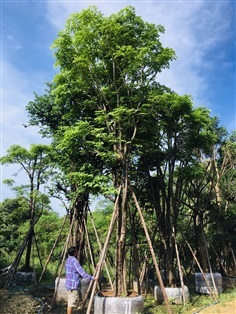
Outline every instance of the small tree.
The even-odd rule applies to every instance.
[[[8,265],[11,263],[11,256],[17,253],[20,244],[19,235],[19,226],[26,220],[27,220],[29,215],[27,205],[27,200],[23,197],[20,197],[12,199],[4,199],[0,204],[0,214],[1,218],[0,227],[0,248],[1,256],[0,267]]]
[[[28,182],[14,188],[16,191],[18,196],[24,197],[27,201],[28,211],[28,218],[31,231],[28,239],[27,246],[25,263],[24,267],[25,271],[30,269],[30,259],[33,235],[34,235],[34,227],[42,212],[43,207],[49,205],[49,200],[47,196],[42,192],[42,187],[45,186],[48,176],[48,171],[51,165],[51,155],[52,157],[51,147],[47,145],[38,145],[32,144],[29,150],[25,148],[18,145],[13,145],[7,150],[7,154],[0,159],[1,163],[6,165],[13,164],[19,165],[20,167],[18,174],[22,170],[28,179]],[[10,183],[7,179],[5,183]]]

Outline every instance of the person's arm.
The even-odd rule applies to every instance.
[[[74,266],[76,270],[82,278],[92,280],[94,280],[94,277],[88,274],[82,267],[77,260],[76,261],[75,259]]]

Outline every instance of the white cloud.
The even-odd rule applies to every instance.
[[[38,89],[38,85],[42,90],[44,83],[44,78],[47,74],[38,72],[32,74],[30,77],[17,69],[7,62],[2,60],[2,80],[1,115],[1,156],[3,156],[7,153],[7,149],[12,145],[17,144],[22,146],[28,149],[32,143],[49,143],[46,139],[42,139],[38,133],[38,129],[35,127],[26,128],[22,125],[28,123],[27,114],[25,108],[29,101],[34,99],[33,91]],[[2,183],[4,179],[13,179],[17,185],[23,184],[28,184],[28,179],[24,172],[19,172],[19,165],[0,165],[0,203],[6,198],[11,198],[15,197],[15,193],[10,190],[9,187]],[[60,209],[58,202],[52,201],[53,205],[61,215],[65,215],[65,210]],[[12,176],[17,173],[17,177]]]
[[[33,92],[39,84],[42,86],[44,81],[42,77],[40,78],[38,74],[33,74],[29,77],[22,72],[13,67],[12,65],[6,62],[2,61],[2,91],[1,108],[2,150],[2,155],[10,145],[17,144],[24,146],[28,148],[32,143],[38,142],[42,142],[41,137],[37,133],[37,129],[32,127],[28,128],[24,128],[23,124],[27,124],[28,120],[25,107],[28,103],[28,102],[34,98]]]
[[[114,1],[74,1],[66,0],[58,2],[53,2],[49,0],[47,3],[47,10],[46,17],[54,27],[55,27],[59,30],[63,29],[66,21],[70,14],[82,11],[80,10],[85,9],[91,6],[97,6],[100,11],[105,15],[109,15],[116,12],[129,5],[135,6],[140,2]]]
[[[227,2],[208,2],[203,0],[194,2],[173,1],[169,2],[149,1],[122,1],[72,2],[68,1],[47,3],[47,18],[58,30],[64,28],[65,21],[71,13],[78,12],[90,5],[96,5],[100,11],[106,15],[114,13],[129,5],[135,6],[137,15],[140,15],[145,21],[163,25],[166,31],[164,35],[161,35],[161,40],[164,46],[170,47],[174,49],[177,56],[177,60],[172,62],[169,69],[166,70],[158,76],[158,80],[162,83],[170,87],[180,94],[191,94],[194,100],[197,105],[207,103],[206,99],[208,84],[206,77],[209,70],[215,66],[214,62],[208,59],[208,54],[218,45],[223,43],[230,34],[230,19],[229,17],[231,8]],[[220,56],[214,55],[215,60]]]
[[[9,43],[11,48],[15,50],[21,50],[23,48],[15,39],[12,35],[7,35],[6,37]]]

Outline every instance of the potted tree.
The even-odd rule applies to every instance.
[[[64,30],[60,32],[52,46],[56,59],[56,65],[61,69],[56,75],[50,88],[47,105],[43,112],[37,101],[28,107],[29,112],[44,122],[45,110],[51,113],[55,119],[48,123],[50,128],[54,128],[53,136],[58,142],[58,146],[66,153],[70,150],[77,150],[81,158],[88,157],[81,165],[79,172],[77,167],[78,159],[73,158],[71,171],[68,175],[84,185],[91,191],[95,189],[103,195],[113,193],[114,213],[110,228],[112,231],[116,220],[116,269],[114,295],[115,299],[128,295],[126,256],[126,243],[130,210],[135,203],[135,191],[133,171],[137,165],[137,161],[152,145],[154,141],[147,141],[146,135],[152,132],[152,137],[156,136],[150,129],[150,125],[155,126],[156,116],[151,114],[158,103],[157,96],[169,90],[156,82],[157,74],[169,66],[170,61],[174,59],[175,55],[172,49],[163,47],[159,38],[164,31],[163,26],[144,22],[135,12],[134,7],[128,7],[108,17],[103,16],[94,6],[79,13],[72,14],[67,21]],[[102,267],[102,261],[106,252],[101,253],[100,262],[97,271],[97,275]],[[148,238],[151,248],[151,240]]]

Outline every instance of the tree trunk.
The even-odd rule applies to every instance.
[[[116,286],[115,284],[116,289],[115,294],[119,296],[122,294],[127,295],[126,278],[126,256],[125,252],[126,230],[126,218],[127,220],[126,204],[124,207],[122,203],[119,209],[117,223],[117,237],[116,258]],[[125,198],[124,194],[122,194],[122,198]],[[123,188],[123,193],[125,192]]]
[[[31,186],[30,205],[29,203],[30,211],[30,227],[32,230],[32,231],[29,235],[28,241],[27,244],[26,253],[25,264],[24,269],[27,270],[25,271],[30,270],[30,259],[31,253],[32,243],[34,232],[34,228],[35,222],[34,224],[35,216],[35,201],[33,197],[33,179],[34,178],[30,177],[31,185]]]
[[[31,224],[32,229],[32,233],[29,236],[27,244],[26,255],[24,269],[25,271],[29,271],[31,267],[30,266],[30,261],[31,251],[33,238],[34,232],[34,224]]]
[[[135,233],[135,217],[136,212],[131,214],[130,215],[130,221],[131,233],[132,251],[132,262],[133,268],[132,266],[133,272],[133,274],[134,280],[137,282],[138,290],[139,295],[141,291],[140,288],[140,276],[141,272],[140,265],[141,265],[139,256],[138,252],[137,243],[137,239]]]
[[[127,277],[126,266],[127,268],[126,261],[126,236],[127,218],[128,196],[128,160],[124,156],[123,161],[123,165],[122,178],[123,180],[121,198],[119,203],[119,207],[117,221],[117,236],[116,259],[116,277],[115,294],[118,296],[122,295],[127,295]]]
[[[197,256],[202,268],[204,272],[208,272],[208,265],[207,261],[205,245],[204,236],[204,230],[203,219],[202,214],[195,214],[194,217],[194,221],[195,233],[197,245]]]

